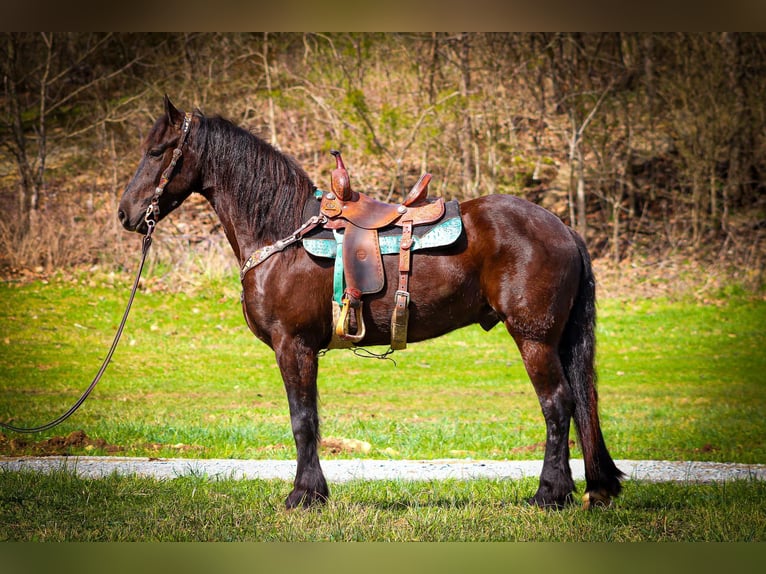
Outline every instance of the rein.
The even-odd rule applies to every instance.
[[[182,134],[178,146],[174,149],[172,158],[170,163],[161,176],[159,184],[156,188],[150,204],[144,216],[144,221],[147,225],[147,230],[142,242],[142,255],[129,297],[128,302],[110,348],[99,370],[89,386],[76,402],[65,413],[54,420],[36,427],[19,427],[6,423],[0,422],[0,428],[19,433],[36,433],[51,429],[69,418],[85,401],[99,382],[107,368],[116,349],[122,334],[138,288],[139,282],[152,241],[152,235],[155,229],[159,212],[159,199],[172,176],[178,160],[182,154],[182,148],[186,141],[191,127],[191,113],[186,113],[182,127]]]

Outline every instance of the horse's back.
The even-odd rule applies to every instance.
[[[580,261],[577,247],[569,228],[550,212],[530,202],[513,196],[493,194],[461,203],[464,231],[459,240],[450,246],[418,251],[413,254],[410,283],[411,302],[408,340],[412,342],[431,338],[473,323],[479,323],[486,329],[508,320],[542,328],[536,336],[545,336],[545,326],[555,322],[548,317],[551,312],[565,312],[572,301],[571,289],[579,280]],[[316,313],[328,316],[333,284],[333,267],[303,252],[296,252],[296,256],[284,264],[266,265],[259,273],[266,285],[261,296],[255,297],[259,302],[287,299],[295,284],[312,286],[313,296],[305,300],[322,302],[321,308],[293,301],[290,307],[301,310],[290,324],[300,325]],[[383,256],[386,279],[385,286],[381,292],[368,296],[365,313],[368,335],[363,345],[386,344],[390,339],[390,321],[399,274],[399,255]],[[290,276],[294,280],[285,283],[284,276]]]
[[[527,241],[536,244],[544,243],[550,248],[557,248],[576,251],[576,245],[570,229],[554,214],[548,210],[525,199],[514,196],[497,194],[484,196],[461,203],[461,209],[469,234],[472,230],[479,236],[488,236],[492,233],[495,239],[503,240],[510,239],[520,242]]]

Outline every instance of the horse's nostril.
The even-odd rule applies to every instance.
[[[122,210],[119,210],[118,213],[118,218],[121,223],[124,224],[127,218],[127,217],[126,213]]]

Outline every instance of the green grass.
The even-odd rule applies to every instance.
[[[273,353],[249,333],[242,318],[236,289],[230,284],[212,284],[187,295],[140,291],[122,342],[102,382],[81,409],[63,425],[31,440],[40,440],[82,429],[98,444],[73,446],[68,453],[105,454],[104,441],[123,455],[293,459],[294,451],[285,395]],[[766,462],[766,354],[762,351],[766,302],[741,297],[704,306],[691,301],[601,301],[598,332],[601,414],[606,440],[615,458]],[[474,326],[393,354],[396,362],[357,358],[348,351],[332,351],[320,359],[320,410],[324,437],[358,439],[371,444],[370,457],[528,459],[542,457],[545,429],[537,400],[512,341],[501,327],[487,333]],[[129,289],[124,280],[99,279],[91,285],[73,281],[0,286],[0,418],[23,426],[47,422],[67,409],[91,380],[108,347]],[[356,451],[325,450],[324,458],[360,456]],[[9,441],[0,444],[0,453],[9,454]]]
[[[585,512],[574,506],[557,512],[539,510],[521,503],[535,488],[535,480],[507,481],[490,480],[417,482],[383,481],[334,484],[331,501],[324,507],[307,511],[285,512],[282,501],[289,487],[287,482],[254,480],[220,481],[194,476],[165,481],[114,476],[98,480],[80,479],[64,471],[49,475],[21,472],[0,475],[0,541],[336,541],[536,541],[575,542],[690,541],[709,542],[732,541],[748,542],[766,540],[766,483],[742,481],[719,484],[653,484],[628,482],[623,496],[611,509]]]
[[[766,484],[742,481],[707,485],[627,482],[624,494],[609,511],[581,512],[577,506],[558,512],[541,512],[522,503],[536,489],[536,479],[516,481],[355,482],[331,485],[332,499],[321,511],[285,512],[282,505],[291,485],[286,481],[217,481],[198,476],[165,481],[115,476],[99,480],[81,479],[67,473],[1,472],[0,477],[0,540],[41,541],[300,540],[433,541],[764,541]],[[92,442],[63,448],[67,454],[108,454],[173,457],[295,458],[286,401],[272,351],[252,337],[241,318],[236,284],[213,284],[182,295],[145,290],[139,294],[125,336],[103,381],[83,407],[65,423],[24,445],[11,432],[0,438],[0,454],[36,453],[49,437],[83,429]],[[615,458],[765,462],[766,362],[762,348],[766,310],[765,302],[741,296],[704,305],[689,301],[601,301],[598,332],[601,412],[605,436]],[[545,428],[537,401],[511,339],[499,328],[489,333],[469,328],[394,354],[397,363],[357,358],[348,352],[332,351],[321,359],[320,387],[323,436],[364,440],[371,444],[370,453],[323,449],[322,458],[350,457],[540,459]],[[0,285],[0,418],[27,426],[45,422],[66,410],[90,381],[108,347],[129,289],[124,280],[93,280]]]

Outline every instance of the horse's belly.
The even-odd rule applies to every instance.
[[[478,274],[461,256],[459,248],[430,253],[419,252],[413,254],[409,287],[410,294],[408,340],[417,341],[432,338],[477,322],[488,328],[498,322],[481,291]],[[367,313],[369,317],[368,330],[370,340],[380,338],[382,345],[390,335],[390,323],[399,277],[397,256],[387,256],[383,259],[386,270],[386,287],[382,292],[369,297]]]

